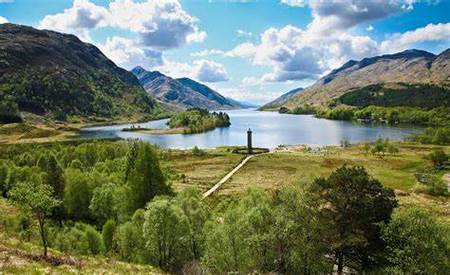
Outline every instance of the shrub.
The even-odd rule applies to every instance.
[[[90,225],[86,225],[85,230],[86,238],[89,250],[89,251],[92,255],[96,255],[102,253],[104,250],[104,248],[101,234],[91,226]]]
[[[106,253],[112,250],[113,246],[113,240],[116,228],[116,225],[114,221],[113,220],[109,220],[103,225],[102,232],[102,237]]]
[[[448,160],[448,155],[441,149],[437,149],[433,151],[428,157],[433,164],[434,167],[439,170],[443,168]]]

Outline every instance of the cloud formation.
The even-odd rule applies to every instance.
[[[44,29],[50,29],[63,32],[70,33],[80,36],[83,40],[90,41],[89,32],[93,29],[103,27],[110,27],[124,29],[138,34],[140,39],[140,43],[144,46],[159,50],[165,50],[180,47],[187,43],[196,42],[202,42],[206,37],[206,33],[198,29],[197,22],[198,20],[184,11],[178,0],[160,0],[156,1],[148,0],[143,1],[127,0],[117,0],[111,1],[108,8],[96,5],[88,0],[75,0],[72,7],[65,10],[61,13],[46,16],[39,24],[39,28]]]
[[[0,24],[6,23],[10,22],[4,17],[0,16]]]
[[[227,72],[225,68],[222,64],[209,60],[203,59],[199,59],[201,60],[196,60],[189,64],[185,63],[174,62],[169,60],[165,60],[164,64],[153,69],[158,70],[170,76],[175,78],[184,77],[188,77],[197,80],[201,82],[206,82],[210,83],[227,81],[230,80]]]
[[[253,64],[272,68],[272,72],[265,74],[258,78],[248,78],[243,80],[243,84],[252,85],[264,82],[278,82],[296,80],[307,80],[316,79],[351,59],[359,59],[384,53],[404,50],[418,43],[425,41],[450,39],[450,24],[430,24],[425,27],[401,34],[396,34],[382,42],[378,42],[366,35],[354,34],[352,28],[361,24],[402,12],[406,12],[412,9],[414,4],[417,0],[324,0],[282,0],[281,3],[296,7],[310,6],[313,19],[305,29],[289,25],[281,28],[269,28],[260,35],[260,43],[243,43],[226,52],[224,56],[249,58]],[[373,26],[367,30],[373,30]]]

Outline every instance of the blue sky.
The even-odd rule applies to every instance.
[[[74,34],[84,41],[95,44],[118,65],[130,69],[138,64],[149,70],[159,70],[173,77],[187,76],[205,83],[225,95],[240,100],[264,103],[291,89],[310,85],[326,73],[351,59],[359,59],[370,56],[396,52],[411,48],[418,48],[438,53],[450,47],[450,0],[258,0],[66,0],[0,0],[0,22],[9,22]]]

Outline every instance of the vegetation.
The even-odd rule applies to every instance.
[[[199,108],[191,108],[186,111],[179,113],[174,116],[169,120],[168,124],[170,128],[184,128],[184,134],[190,134],[204,132],[213,129],[217,127],[228,127],[231,125],[229,117],[226,113],[220,112],[214,112],[210,113],[208,110]]]
[[[425,132],[420,134],[414,135],[409,138],[413,141],[417,141],[426,144],[432,144],[449,145],[450,143],[450,127],[446,126],[447,127],[440,127],[428,128],[424,131]]]
[[[0,63],[7,64],[0,69],[0,123],[18,122],[22,120],[19,112],[32,114],[54,120],[63,121],[80,118],[86,121],[91,121],[101,118],[107,119],[128,117],[151,118],[164,111],[144,90],[139,84],[138,80],[129,72],[117,67],[94,46],[82,42],[74,36],[41,30],[37,30],[30,27],[8,24],[3,24],[0,28],[0,40],[4,54],[0,58]],[[16,44],[21,44],[20,50]]]
[[[341,96],[338,100],[338,102],[351,106],[366,107],[372,105],[376,106],[391,107],[407,106],[410,107],[418,107],[426,109],[436,108],[442,106],[450,106],[450,94],[448,89],[438,86],[427,84],[402,84],[400,87],[394,88],[380,84],[375,84],[351,91]]]
[[[79,257],[96,255],[96,259],[106,256],[129,262],[157,266],[166,271],[176,273],[199,270],[209,273],[242,273],[323,274],[339,269],[360,273],[407,272],[409,258],[404,259],[399,255],[419,253],[409,247],[433,245],[433,252],[439,262],[433,270],[420,261],[414,264],[432,273],[447,268],[443,262],[448,244],[445,233],[448,228],[439,216],[440,208],[431,207],[422,200],[418,206],[433,209],[425,230],[395,225],[417,217],[408,213],[403,220],[397,219],[397,210],[390,216],[398,201],[402,206],[407,196],[396,196],[387,186],[412,190],[408,182],[414,171],[430,163],[425,157],[433,151],[433,147],[416,147],[408,144],[396,145],[402,149],[395,155],[387,153],[382,160],[370,155],[363,156],[360,144],[345,148],[328,149],[329,155],[325,156],[309,151],[278,152],[255,157],[224,186],[217,196],[202,200],[201,189],[185,186],[202,184],[194,176],[209,174],[209,187],[234,166],[242,157],[228,153],[233,148],[222,148],[214,150],[186,151],[157,149],[147,144],[132,142],[95,141],[39,145],[16,145],[0,146],[0,185],[7,201],[14,200],[14,190],[21,189],[22,183],[40,177],[36,185],[53,191],[62,184],[62,214],[49,210],[46,216],[46,229],[50,251],[49,256],[60,255],[58,251]],[[38,226],[24,215],[12,214],[8,203],[0,198],[0,208],[5,215],[0,216],[0,233],[37,244]],[[285,183],[276,187],[276,193],[254,188],[242,192],[243,187],[260,184],[260,177],[253,172],[253,166],[264,175],[265,183],[276,184],[272,174]],[[225,193],[243,177],[247,177],[240,190],[229,197],[219,196]],[[441,232],[426,240],[428,229],[432,232]],[[49,195],[57,202],[57,192],[52,191]],[[351,166],[352,162],[368,167]],[[290,165],[303,172],[299,175]]]

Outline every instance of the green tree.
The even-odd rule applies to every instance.
[[[442,169],[445,165],[445,164],[448,160],[448,155],[441,149],[437,149],[433,151],[428,157],[436,169]]]
[[[65,186],[63,203],[68,215],[72,218],[76,220],[89,220],[91,216],[90,217],[89,207],[92,195],[92,192],[89,185],[89,178],[83,173],[79,170],[75,169],[67,169],[65,172],[66,186]]]
[[[55,195],[58,199],[62,199],[64,194],[64,183],[63,170],[57,161],[55,156],[51,153],[44,153],[38,160],[37,164],[47,175],[47,183],[52,186],[55,191]]]
[[[198,260],[202,256],[204,245],[204,236],[203,231],[204,225],[208,219],[210,215],[209,210],[202,200],[201,191],[200,193],[199,189],[194,187],[195,188],[185,188],[182,192],[177,195],[177,202],[185,214],[189,224],[189,238],[191,251],[193,258]]]
[[[86,225],[85,230],[86,239],[88,244],[89,251],[92,255],[96,255],[102,253],[104,249],[104,247],[101,234],[91,226],[90,225]]]
[[[149,143],[140,143],[134,166],[130,174],[128,182],[129,190],[128,198],[129,202],[129,210],[132,214],[137,209],[142,208],[157,195],[163,195],[172,194],[172,190],[167,184],[159,165],[159,161],[155,150]]]
[[[113,240],[116,228],[116,222],[115,224],[114,220],[109,220],[103,225],[102,232],[102,237],[105,248],[105,251],[108,252],[112,250],[113,246]]]
[[[384,188],[379,181],[371,177],[363,167],[349,167],[345,165],[335,171],[327,178],[317,178],[313,183],[310,189],[311,195],[317,197],[318,201],[319,217],[322,227],[326,229],[322,234],[332,251],[337,265],[337,272],[342,274],[344,266],[346,266],[360,270],[369,270],[376,262],[376,256],[383,248],[383,243],[380,239],[380,223],[389,221],[391,213],[397,204],[393,190]]]
[[[60,204],[60,201],[54,198],[52,187],[38,180],[33,182],[20,182],[16,184],[14,188],[10,191],[9,195],[13,201],[17,202],[23,208],[31,212],[33,216],[38,222],[41,239],[44,250],[43,252],[44,256],[47,256],[48,239],[45,227],[46,220],[51,211]]]
[[[100,225],[104,223],[107,219],[115,219],[117,215],[116,210],[117,205],[116,200],[116,195],[117,189],[115,185],[111,183],[107,183],[100,186],[94,189],[91,201],[90,202],[89,209],[92,214],[97,220]]]
[[[192,259],[191,251],[189,248],[189,223],[181,208],[175,203],[173,199],[166,197],[157,197],[147,205],[145,212],[145,221],[143,227],[143,231],[146,242],[146,246],[151,258],[151,262],[166,270],[179,270],[188,260]]]
[[[428,274],[432,275],[445,274],[450,270],[450,263],[449,259],[450,253],[449,228],[439,224],[435,221],[432,215],[422,210],[415,208],[402,208],[394,212],[392,219],[388,224],[383,227],[383,233],[382,238],[386,241],[387,245],[386,252],[389,265],[386,270],[386,274]]]
[[[275,225],[273,229],[273,237],[274,249],[276,253],[276,270],[282,273],[289,274],[330,274],[332,270],[333,264],[327,256],[329,253],[328,245],[322,238],[322,231],[325,229],[320,227],[318,202],[304,190],[308,187],[303,187],[291,186],[283,189],[277,194],[275,208]]]

